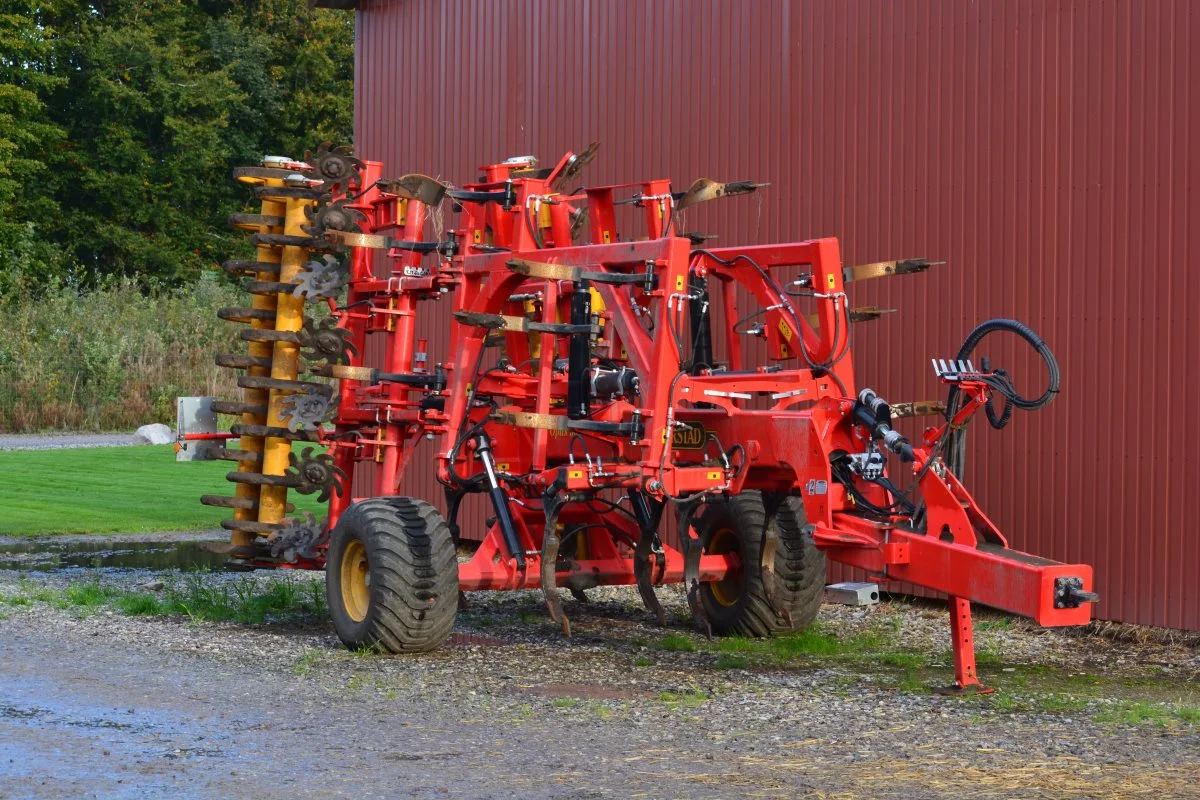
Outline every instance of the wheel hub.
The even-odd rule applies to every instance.
[[[719,581],[714,581],[709,584],[713,599],[722,606],[729,607],[736,605],[742,594],[742,583],[740,569],[737,573],[728,574]],[[714,532],[705,548],[706,554],[716,555],[738,552],[738,539],[734,529],[727,527],[723,527]]]
[[[369,565],[365,545],[359,540],[355,539],[348,543],[342,558],[340,574],[341,594],[344,610],[355,623],[365,621],[370,603],[370,584]]]

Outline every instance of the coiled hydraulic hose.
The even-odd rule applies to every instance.
[[[1002,331],[1013,333],[1022,338],[1035,349],[1047,367],[1049,381],[1046,390],[1036,399],[1025,398],[1018,393],[1007,372],[1001,369],[995,370],[986,382],[1005,398],[1004,408],[998,415],[990,398],[984,408],[992,428],[1000,429],[1009,423],[1014,408],[1033,410],[1049,405],[1059,391],[1060,375],[1058,363],[1046,343],[1029,327],[1018,321],[1007,319],[993,319],[980,324],[969,334],[957,354],[956,361],[966,361],[978,345],[990,334]],[[965,466],[966,429],[949,430],[947,438],[947,465],[961,480]],[[946,418],[951,421],[958,409],[960,390],[952,384],[947,400]]]

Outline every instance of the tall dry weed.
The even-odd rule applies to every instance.
[[[213,355],[232,348],[238,326],[215,318],[218,307],[246,304],[246,296],[213,275],[207,275],[187,289],[149,294],[127,281],[84,292],[68,286],[44,287],[36,297],[28,292],[0,298],[0,432],[26,432],[52,430],[93,431],[131,430],[149,422],[173,423],[177,395],[237,395],[234,372],[214,366]]]

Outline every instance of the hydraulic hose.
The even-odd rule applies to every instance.
[[[1010,421],[1013,409],[1034,410],[1048,405],[1058,393],[1060,385],[1059,365],[1046,343],[1030,328],[1019,321],[1008,319],[993,319],[982,323],[970,332],[957,353],[956,361],[968,360],[977,346],[989,335],[996,332],[1010,332],[1023,339],[1035,349],[1047,368],[1049,379],[1046,390],[1036,399],[1025,398],[1017,392],[1007,372],[1001,369],[994,370],[989,384],[1006,399],[1004,408],[998,415],[990,397],[984,409],[990,424],[997,429],[1003,428]],[[947,465],[961,480],[965,467],[966,428],[949,431],[947,438]],[[958,409],[959,389],[952,384],[947,399],[946,418],[951,421]]]

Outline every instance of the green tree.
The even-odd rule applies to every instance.
[[[52,74],[53,31],[40,24],[37,15],[38,3],[9,2],[9,11],[0,14],[0,293],[18,288],[22,283],[48,279],[61,262],[61,255],[55,247],[39,235],[39,228],[53,222],[57,213],[57,204],[49,192],[41,191],[55,149],[63,141],[64,131],[52,121],[42,98],[62,82]]]
[[[264,153],[300,154],[323,139],[351,141],[353,17],[341,12],[311,11],[299,0],[266,0],[246,3],[149,0],[110,2],[59,1],[26,5],[0,22],[0,70],[0,138],[0,161],[10,153],[25,160],[0,169],[0,206],[13,229],[10,240],[32,242],[60,251],[56,275],[85,287],[115,277],[132,277],[146,287],[181,285],[245,247],[245,238],[228,230],[225,218],[248,204],[247,192],[228,178],[232,166],[255,163]],[[23,92],[20,105],[6,104],[10,85]]]

